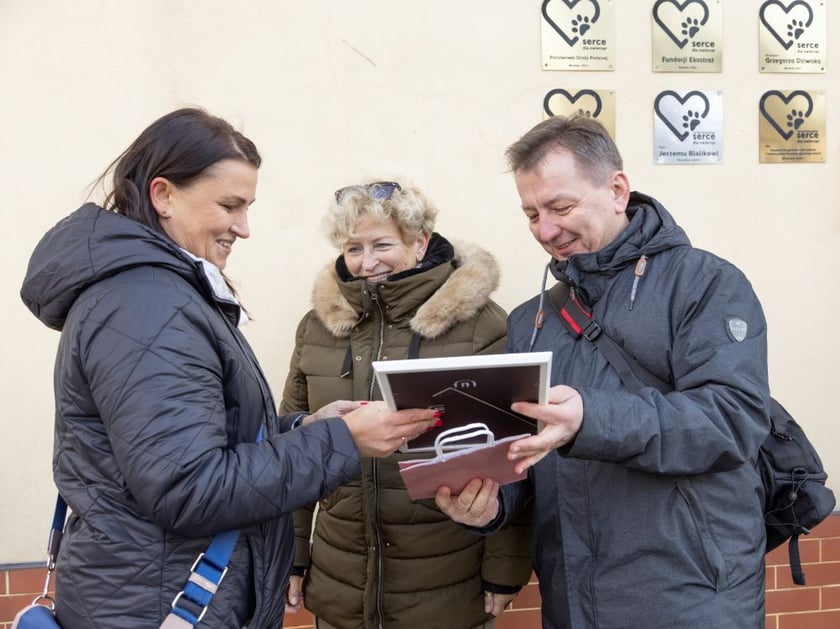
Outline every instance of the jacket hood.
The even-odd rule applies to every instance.
[[[423,338],[436,338],[456,325],[473,317],[489,300],[492,293],[499,286],[500,272],[498,263],[492,254],[476,245],[461,241],[453,241],[454,255],[449,263],[453,269],[441,286],[419,307],[410,321],[410,328]],[[346,282],[339,277],[334,261],[324,267],[316,277],[312,294],[314,312],[334,337],[347,338],[363,312],[348,300],[342,291],[342,287],[362,280],[354,279]],[[423,272],[394,280],[409,282]],[[450,245],[445,239],[440,238],[441,245]]]
[[[167,267],[190,279],[193,284],[201,285],[195,264],[172,242],[136,221],[89,202],[59,222],[43,236],[32,253],[21,289],[21,298],[28,308],[48,327],[61,330],[71,307],[81,293],[96,282],[125,270],[142,265],[153,265]]]
[[[559,280],[568,281],[580,287],[584,276],[586,277],[586,285],[584,291],[589,293],[589,304],[600,296],[598,276],[604,281],[630,265],[634,265],[643,256],[650,257],[665,250],[680,246],[690,246],[690,240],[665,207],[652,197],[638,192],[632,192],[626,212],[630,223],[615,240],[599,251],[573,256],[564,261],[551,261],[550,266],[553,275]]]

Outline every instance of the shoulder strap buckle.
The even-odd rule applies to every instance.
[[[601,334],[603,330],[599,324],[594,320],[590,320],[588,324],[581,329],[581,335],[591,341],[593,341],[598,338]]]

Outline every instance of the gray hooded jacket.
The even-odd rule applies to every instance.
[[[35,248],[21,292],[25,304],[49,327],[62,330],[55,368],[55,425],[54,478],[60,492],[72,510],[57,563],[56,610],[63,629],[158,627],[189,576],[190,567],[216,532],[242,529],[225,577],[198,627],[273,628],[283,624],[285,586],[292,559],[293,535],[291,513],[348,482],[360,473],[358,453],[344,422],[333,418],[254,443],[264,425],[282,433],[290,418],[277,419],[267,385],[249,346],[235,326],[241,310],[234,301],[217,298],[202,267],[166,238],[132,220],[88,203],[52,228]]]
[[[757,628],[764,626],[764,535],[761,483],[753,465],[769,427],[769,397],[766,355],[766,327],[762,309],[746,277],[730,263],[693,247],[668,212],[651,197],[633,192],[628,210],[630,224],[617,239],[599,252],[571,257],[566,265],[554,263],[552,271],[569,279],[604,330],[651,371],[673,384],[675,391],[664,395],[651,388],[638,395],[627,389],[611,366],[589,340],[573,338],[546,299],[544,324],[532,341],[539,296],[518,307],[508,318],[508,351],[553,351],[552,384],[567,384],[581,392],[584,412],[583,426],[573,442],[546,457],[530,471],[530,480],[503,488],[503,504],[507,517],[526,499],[534,497],[534,524],[532,554],[540,583],[544,628],[604,629]],[[647,256],[647,269],[638,279],[633,271],[641,256]]]

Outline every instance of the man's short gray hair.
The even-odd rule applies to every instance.
[[[511,170],[515,173],[534,171],[543,162],[547,155],[560,149],[568,150],[573,155],[582,174],[592,183],[604,183],[615,170],[623,170],[623,160],[612,138],[602,124],[595,119],[581,115],[575,115],[570,117],[555,116],[540,122],[509,147],[505,153]]]

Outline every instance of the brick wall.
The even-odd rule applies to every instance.
[[[800,539],[800,552],[807,579],[807,586],[796,586],[792,582],[788,565],[787,545],[780,547],[767,556],[766,578],[767,584],[766,613],[766,629],[837,629],[840,625],[840,513],[836,513],[812,531],[811,535]],[[0,566],[0,629],[11,629],[11,621],[18,610],[28,604],[42,591],[45,574],[43,566]],[[540,625],[540,598],[536,582],[532,581],[520,594],[509,609],[496,622],[496,629],[538,629]],[[313,629],[313,619],[308,611],[286,616],[285,629]]]
[[[801,536],[799,542],[801,558],[806,577],[807,586],[798,586],[793,584],[788,563],[788,548],[786,544],[774,550],[767,556],[766,579],[766,629],[840,629],[840,513],[835,513],[806,536]]]

